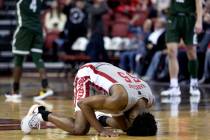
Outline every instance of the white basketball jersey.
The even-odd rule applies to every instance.
[[[119,84],[124,87],[128,94],[128,103],[126,107],[122,112],[124,112],[128,110],[133,107],[140,98],[145,98],[148,100],[148,104],[151,105],[154,101],[154,97],[148,84],[135,76],[111,64],[107,63],[88,63],[84,65],[83,65],[78,72],[76,78],[86,77],[89,76],[89,79],[92,84],[93,85],[97,88],[98,88],[105,92],[109,95],[109,91],[112,86],[118,84]],[[86,96],[88,95],[83,95]]]

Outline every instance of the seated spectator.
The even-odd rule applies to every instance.
[[[210,27],[210,0],[208,0],[206,3],[206,4],[203,11],[204,11],[203,14],[203,35],[202,33],[201,37],[199,35],[198,38],[199,39],[199,36],[201,39],[199,40],[198,41],[198,45],[200,50],[204,52],[208,49],[207,48],[209,41],[210,35],[209,37]]]
[[[206,83],[207,84],[208,83],[209,85],[210,81],[210,44],[209,42],[208,48],[206,52],[205,60],[204,67],[204,71],[202,79],[198,82],[201,84]]]
[[[90,58],[92,62],[109,61],[107,53],[104,46],[104,39],[103,41],[104,33],[104,26],[102,18],[103,15],[107,13],[109,9],[107,4],[105,0],[93,0],[93,4],[89,5],[88,4],[87,10],[88,8],[89,19],[88,24],[89,22],[88,30],[89,38],[90,36],[89,42],[87,45],[86,51],[85,51],[86,53]]]
[[[143,28],[134,27],[130,27],[130,33],[131,31],[134,35],[134,36],[131,40],[130,46],[132,46],[136,45],[137,46],[136,48],[138,49],[134,50],[129,50],[122,53],[120,57],[120,67],[125,70],[130,72],[133,73],[139,74],[141,70],[138,68],[140,68],[138,64],[140,63],[136,63],[136,55],[139,58],[145,55],[145,43],[151,31],[151,28],[152,24],[151,20],[146,20],[144,24]]]
[[[2,9],[4,5],[4,0],[0,0],[0,9]]]
[[[208,0],[206,3],[204,10],[204,35],[202,39],[199,43],[200,44],[198,44],[201,49],[201,50],[206,51],[205,61],[204,66],[204,71],[202,79],[198,82],[201,83],[210,83],[210,0]]]
[[[58,4],[61,10],[63,11],[64,7],[73,1],[71,0],[57,0],[58,2]]]
[[[107,0],[107,3],[110,8],[113,9],[117,8],[120,4],[120,0]]]
[[[61,33],[59,39],[58,39],[54,42],[58,49],[58,55],[59,59],[66,62],[67,63],[71,62],[74,66],[74,61],[80,58],[80,56],[77,51],[73,51],[72,48],[73,43],[80,37],[85,37],[87,33],[87,13],[85,7],[85,0],[77,0],[73,2],[71,0],[64,8],[64,10],[63,10],[67,17],[67,22],[65,26],[64,32]],[[81,53],[82,56],[85,56],[83,55],[85,54]]]
[[[57,39],[61,31],[62,32],[64,29],[64,27],[66,23],[66,17],[59,8],[59,6],[57,2],[58,1],[53,1],[51,4],[51,6],[50,10],[47,11],[45,15],[44,22],[44,27],[46,36],[45,39],[45,46],[48,48],[52,48],[54,40]]]
[[[149,66],[147,70],[145,75],[144,80],[150,80],[154,79],[155,75],[156,70],[157,72],[158,65],[161,59],[160,59],[163,55],[165,56],[167,52],[166,50],[165,35],[165,23],[166,23],[165,19],[159,18],[158,18],[155,23],[154,32],[152,32],[148,38],[148,42],[149,42],[147,45],[147,53],[145,57],[143,58],[144,62],[143,64],[146,68],[149,63]]]
[[[132,15],[133,19],[132,17],[131,22],[133,25],[142,26],[145,20],[149,18],[150,19],[156,18],[157,16],[157,12],[150,1],[151,0],[138,0],[135,2],[134,0],[133,6],[135,6],[135,11],[133,13],[133,17]]]

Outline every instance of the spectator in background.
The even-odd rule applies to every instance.
[[[0,9],[2,9],[4,5],[4,0],[0,0]]]
[[[208,45],[208,49],[207,49],[205,58],[204,69],[203,77],[202,78],[199,82],[201,84],[205,84],[203,83],[208,84],[210,83],[210,42]]]
[[[152,21],[148,19],[149,20],[146,20],[143,26],[143,28],[139,27],[137,27],[130,25],[129,29],[134,35],[131,41],[130,45],[133,49],[135,45],[137,49],[133,50],[129,50],[122,53],[120,57],[120,67],[125,70],[138,75],[142,72],[141,71],[139,64],[139,59],[144,56],[146,52],[145,48],[145,44],[147,41],[147,39],[151,31]],[[138,60],[136,63],[136,56]]]
[[[158,18],[155,23],[155,27],[154,32],[151,33],[148,39],[149,44],[148,42],[147,46],[148,52],[146,57],[146,61],[151,60],[151,61],[148,68],[146,72],[146,75],[142,78],[147,81],[154,79],[155,75],[155,71],[156,72],[160,61],[162,56],[164,56],[165,57],[167,53],[166,47],[165,36],[165,29],[166,21],[164,19],[160,18]],[[147,59],[150,58],[152,59]]]
[[[56,0],[51,3],[51,8],[50,10],[46,12],[44,23],[45,28],[48,34],[49,31],[50,32],[56,31],[60,32],[64,30],[64,27],[66,23],[66,16],[61,10]]]
[[[102,0],[93,0],[93,4],[89,4],[88,7],[88,15],[89,13],[88,22],[88,36],[90,36],[89,42],[86,49],[86,53],[89,57],[90,56],[92,62],[107,61],[108,61],[108,56],[104,46],[104,42],[103,38],[104,32],[104,27],[102,19],[102,16],[107,13],[109,9],[106,3],[106,1]]]
[[[62,9],[63,10],[65,6],[69,4],[72,0],[57,0],[57,2],[61,10]]]
[[[66,23],[66,15],[62,13],[62,12],[57,2],[57,0],[56,0],[51,3],[51,7],[50,10],[47,11],[44,18],[44,27],[46,36],[45,39],[45,46],[50,49],[51,48],[52,48],[54,40],[58,38],[59,34],[64,30],[64,27]]]
[[[144,21],[149,18],[150,19],[156,18],[157,16],[157,12],[150,1],[151,0],[133,0],[133,3],[131,3],[132,5],[130,6],[134,7],[135,10],[133,14],[133,19],[132,17],[131,22],[135,25],[141,25],[139,26],[143,25]]]
[[[209,35],[210,27],[210,0],[209,0],[206,2],[203,12],[204,10],[203,15],[203,34],[199,35],[198,37],[202,38],[199,40],[198,41],[198,45],[200,50],[204,52],[206,52],[210,37]]]
[[[88,16],[85,7],[85,0],[75,0],[74,2],[70,1],[67,4],[64,8],[64,10],[63,10],[67,17],[67,22],[65,26],[64,33],[63,31],[60,35],[60,37],[55,43],[58,47],[58,55],[60,59],[65,61],[67,62],[76,58],[75,54],[79,53],[77,52],[72,50],[72,46],[75,41],[80,37],[85,37],[87,33],[87,18]]]
[[[200,83],[210,83],[210,0],[208,0],[206,3],[204,10],[204,26],[203,26],[205,33],[204,31],[204,35],[200,43],[198,44],[201,49],[202,50],[206,52],[205,58],[204,69],[203,77],[202,78],[199,82]]]

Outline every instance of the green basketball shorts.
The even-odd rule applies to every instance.
[[[189,46],[193,45],[197,43],[196,40],[196,35],[194,34],[195,18],[194,16],[180,16],[176,15],[178,16],[169,16],[167,20],[166,40],[167,43],[174,43],[172,42],[180,43],[180,40],[183,39],[184,43],[188,46]]]
[[[27,55],[31,52],[42,53],[43,51],[43,42],[44,44],[43,36],[41,32],[39,33],[32,30],[28,29],[24,27],[18,27],[15,32],[14,35],[12,45],[12,50],[14,54],[23,55]]]

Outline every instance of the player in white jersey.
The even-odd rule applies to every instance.
[[[74,93],[75,115],[75,119],[69,118],[60,117],[51,112],[47,111],[44,106],[35,105],[31,107],[28,114],[24,117],[22,121],[21,128],[24,133],[30,133],[33,127],[37,127],[41,121],[47,121],[51,122],[60,128],[72,134],[77,135],[82,135],[86,134],[91,126],[97,130],[101,136],[117,136],[118,134],[109,129],[107,129],[103,126],[109,126],[113,128],[123,129],[128,135],[139,136],[144,136],[155,135],[157,131],[157,127],[156,122],[153,115],[147,112],[147,108],[151,107],[154,101],[154,97],[148,84],[131,74],[130,74],[123,70],[108,63],[87,63],[80,68],[75,78],[74,83]],[[112,117],[101,116],[98,121],[95,115],[94,111],[100,111],[106,113],[110,113]]]

